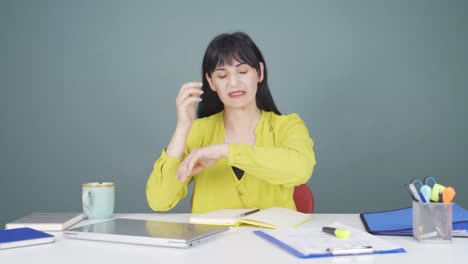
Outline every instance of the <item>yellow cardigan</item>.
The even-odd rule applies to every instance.
[[[246,144],[228,144],[228,158],[221,159],[210,167],[203,170],[183,183],[176,179],[176,172],[182,160],[192,149],[225,142],[224,111],[211,116],[195,120],[189,133],[184,156],[180,158],[171,157],[163,150],[159,159],[155,162],[153,170],[147,182],[146,193],[149,206],[156,211],[166,211],[172,209],[182,199],[187,195],[187,186],[192,179],[194,180],[194,190],[192,204],[192,213],[199,213],[228,208],[261,208],[280,207],[296,209],[293,199],[294,186],[307,182],[311,175],[316,162],[313,150],[313,142],[303,121],[297,114],[277,115],[272,112],[262,111],[261,117],[255,130],[256,142],[252,147]],[[234,166],[246,172],[239,181],[236,176],[230,166]]]

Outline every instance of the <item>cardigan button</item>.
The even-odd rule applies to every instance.
[[[238,191],[238,195],[241,196],[242,194],[242,192]]]

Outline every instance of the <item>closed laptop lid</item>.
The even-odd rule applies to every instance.
[[[228,230],[230,228],[223,226],[171,222],[148,220],[143,220],[119,218],[109,220],[63,231],[65,235],[70,238],[126,243],[158,246],[179,247],[184,248],[191,247],[200,243],[201,241],[221,232]]]

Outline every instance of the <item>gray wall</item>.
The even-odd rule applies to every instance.
[[[468,126],[467,122],[468,74],[468,1],[231,1],[225,4],[218,1],[33,1],[1,0],[0,5],[0,225],[34,211],[81,211],[81,183],[91,181],[115,181],[117,185],[116,212],[150,212],[145,199],[145,185],[153,163],[169,140],[175,125],[175,97],[182,82],[200,80],[201,59],[208,42],[219,33],[241,30],[250,34],[264,53],[269,69],[271,88],[280,110],[285,113],[296,112],[304,119],[316,144],[317,166],[309,183],[316,197],[316,212],[352,213],[399,208],[410,205],[409,197],[402,186],[414,177],[435,176],[441,183],[458,188],[456,202],[468,208]],[[181,202],[172,212],[188,212],[188,199]]]

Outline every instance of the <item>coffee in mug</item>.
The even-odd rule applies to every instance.
[[[100,219],[111,218],[113,214],[114,209],[115,197],[115,183],[111,182],[92,182],[82,184],[82,195],[83,211],[88,219]]]

